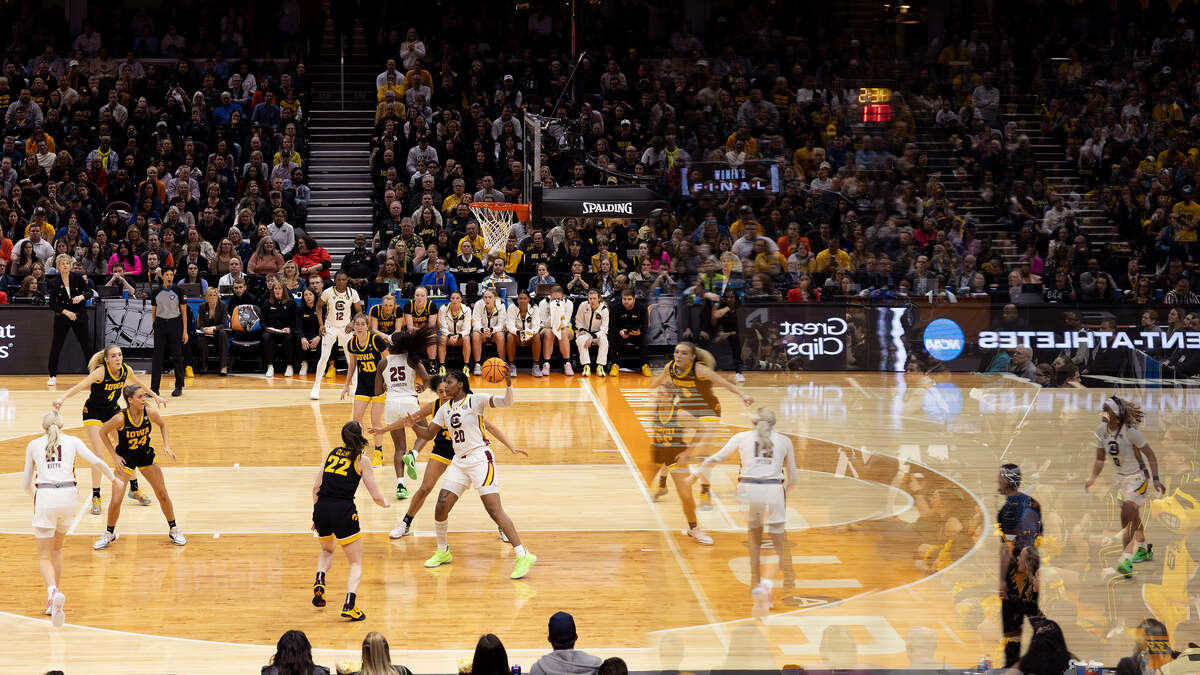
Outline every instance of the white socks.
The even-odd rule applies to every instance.
[[[522,544],[514,547],[514,552],[518,558],[523,557],[527,555],[527,552]]]
[[[1129,553],[1125,552],[1127,553],[1123,553],[1121,561],[1122,562],[1128,561],[1132,559],[1133,555]]]
[[[448,520],[440,521],[435,520],[434,523],[437,542],[437,546],[439,550],[447,550],[448,548],[447,542]]]

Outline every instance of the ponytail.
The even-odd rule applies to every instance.
[[[60,443],[60,436],[63,424],[63,420],[60,413],[56,410],[50,410],[43,416],[42,427],[46,432],[45,460],[49,462],[54,460],[56,450]]]
[[[361,424],[354,421],[350,421],[343,425],[341,432],[341,439],[344,447],[350,450],[352,454],[351,459],[351,464],[357,462],[368,442],[364,436]]]
[[[763,407],[756,410],[752,419],[755,424],[755,434],[756,442],[762,450],[768,453],[772,453],[773,449],[772,433],[776,422],[776,417],[774,412],[768,408]]]
[[[108,352],[113,349],[116,345],[110,345],[93,354],[87,364],[87,370],[90,372],[101,366],[105,362]]]

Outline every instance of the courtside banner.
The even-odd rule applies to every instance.
[[[835,370],[875,368],[866,338],[868,316],[861,306],[810,304],[766,304],[762,305],[744,305],[738,309],[739,323],[742,327],[743,359],[746,368],[757,370]]]
[[[53,311],[46,307],[6,305],[0,307],[0,374],[6,375],[25,374],[43,374],[47,372],[52,333]],[[60,373],[83,373],[90,354],[84,355],[73,333],[68,335],[60,359]],[[98,313],[95,307],[89,307],[87,311],[93,346],[101,344],[98,328]]]
[[[998,352],[1027,347],[1033,351],[1035,362],[1048,363],[1063,354],[1082,365],[1081,370],[1093,375],[1127,375],[1138,360],[1150,359],[1169,367],[1175,376],[1195,374],[1200,368],[1200,332],[1179,328],[1180,322],[1192,309],[1164,306],[1048,305],[1019,306],[1014,314],[1005,315],[1003,309],[994,305],[987,309],[945,305],[908,306],[895,329],[900,330],[907,349],[951,370],[970,371],[983,370]],[[1168,320],[1177,325],[1176,329],[1168,328]]]

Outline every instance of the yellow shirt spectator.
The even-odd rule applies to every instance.
[[[765,251],[756,255],[754,260],[756,273],[772,275],[771,265],[778,265],[779,269],[774,272],[776,274],[787,269],[787,262],[780,252],[774,251]]]
[[[763,228],[759,222],[751,218],[739,218],[730,225],[729,229],[731,237],[735,240],[743,235],[745,227],[747,223],[754,223],[757,227],[760,234],[763,230]]]
[[[476,254],[481,256],[488,253],[488,251],[485,247],[485,241],[482,235],[477,235],[473,240],[468,236],[463,236],[456,246],[458,254],[462,255],[462,247],[463,243],[469,241],[473,244]]]
[[[846,251],[839,248],[836,254],[831,252],[828,248],[817,254],[813,271],[817,273],[827,274],[831,274],[838,268],[850,268],[850,259],[849,255]]]
[[[291,154],[287,159],[289,162],[302,167],[302,159],[298,152],[297,153],[294,149]],[[280,164],[283,159],[280,152],[275,152],[273,159],[272,166],[276,166]]]
[[[471,196],[465,193],[459,195],[452,193],[445,197],[441,206],[441,211],[446,214],[452,214],[460,203],[470,203]]]
[[[523,251],[519,249],[514,249],[510,251],[505,250],[500,253],[498,257],[505,261],[505,270],[507,274],[516,274],[523,260]]]
[[[395,93],[397,102],[404,100],[405,87],[401,84],[395,83],[393,84],[387,84],[377,89],[377,100],[382,103],[385,99],[386,91],[392,91]]]

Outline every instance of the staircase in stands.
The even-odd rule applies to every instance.
[[[1088,188],[1078,173],[1074,162],[1067,159],[1065,146],[1052,137],[1041,132],[1039,124],[1041,101],[1034,95],[1016,95],[1003,98],[1001,106],[1001,123],[1016,122],[1018,135],[1023,134],[1029,138],[1037,174],[1045,176],[1047,190],[1055,192],[1062,197],[1066,206],[1074,211],[1078,230],[1086,236],[1094,249],[1106,249],[1112,252],[1128,253],[1128,243],[1122,240],[1116,228],[1108,222],[1103,208],[1086,194]]]
[[[372,227],[371,178],[369,163],[369,143],[372,132],[376,101],[374,80],[381,68],[367,62],[360,28],[356,30],[353,63],[349,58],[342,69],[331,27],[327,27],[321,63],[310,68],[313,85],[313,95],[307,121],[310,134],[310,164],[308,174],[311,195],[306,230],[332,257],[336,269],[344,255],[352,249],[355,235],[361,233],[370,235]]]
[[[948,140],[944,130],[935,126],[932,114],[917,114],[916,118],[917,126],[917,139],[915,143],[918,154],[925,153],[928,158],[928,165],[938,173],[938,178],[945,187],[947,198],[955,214],[963,218],[967,223],[976,225],[976,238],[991,237],[993,241],[992,249],[1007,266],[1015,263],[1019,255],[1011,239],[1008,224],[1001,218],[1002,214],[993,206],[981,200],[979,191],[975,186],[973,177],[957,178],[953,171],[956,165],[953,148]],[[979,260],[977,265],[987,261]]]

